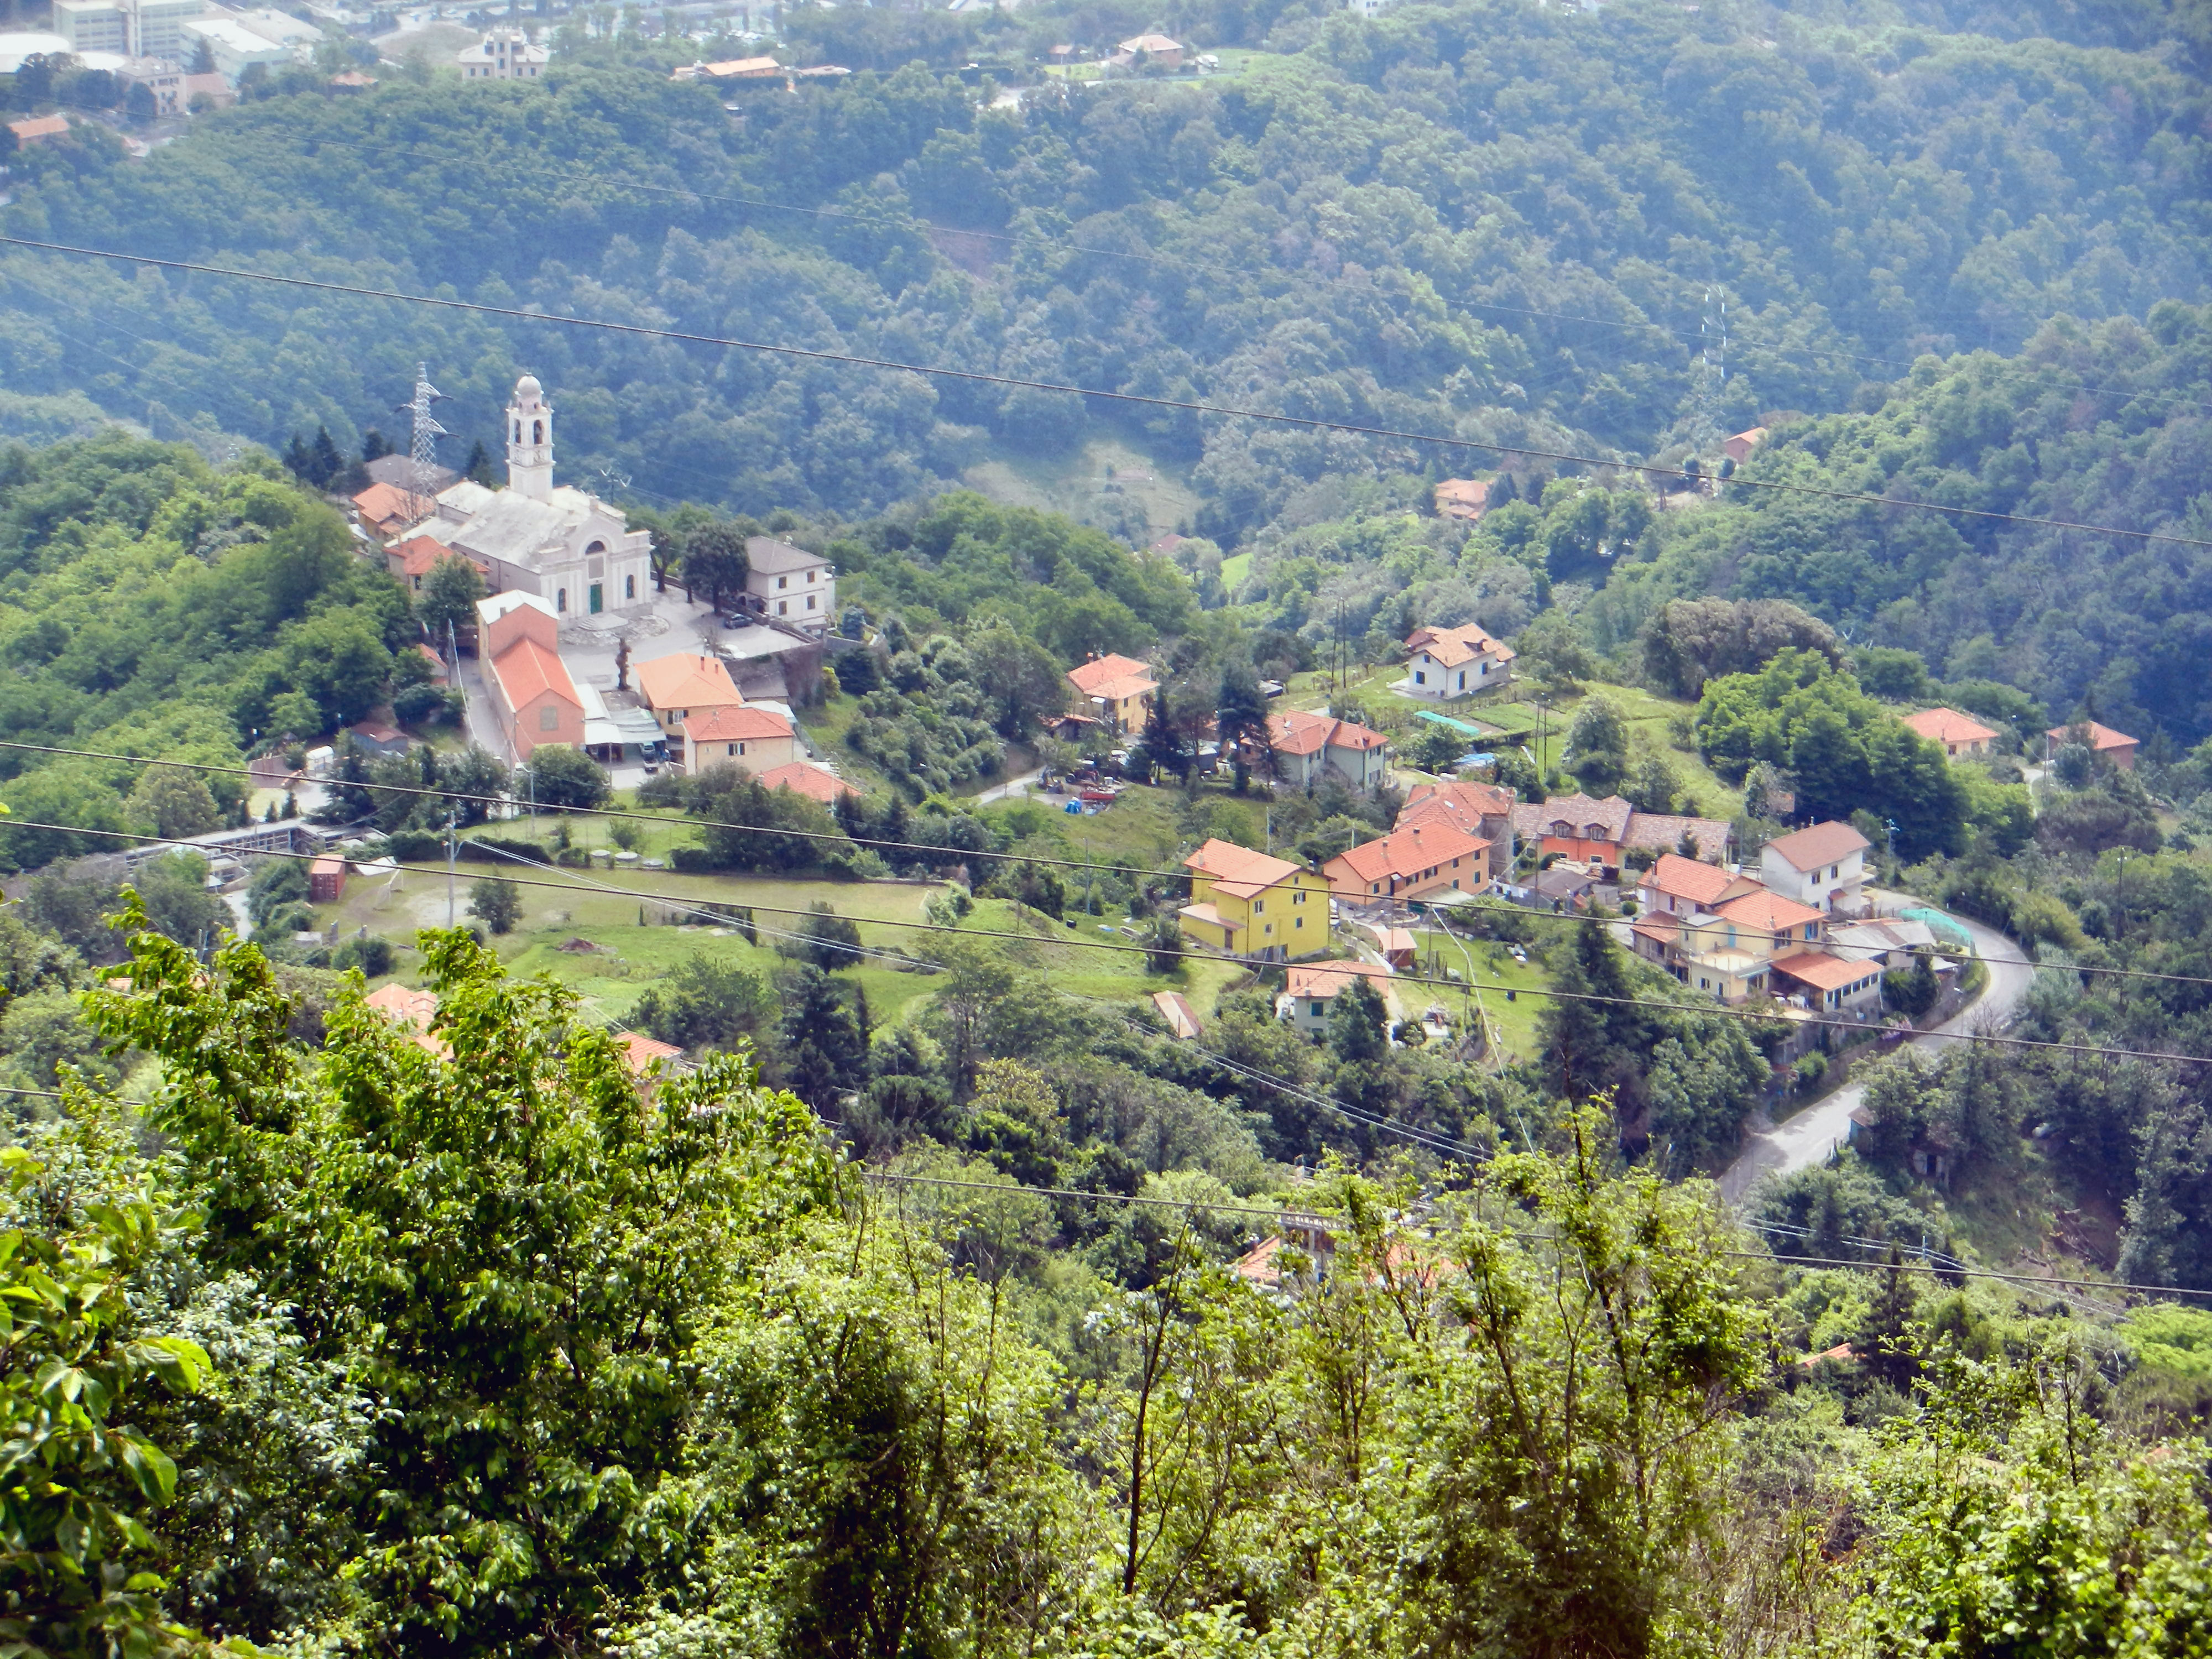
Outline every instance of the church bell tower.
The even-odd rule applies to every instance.
[[[548,500],[553,489],[551,409],[544,399],[541,384],[533,375],[525,374],[520,380],[507,412],[508,485],[514,490],[533,500]]]

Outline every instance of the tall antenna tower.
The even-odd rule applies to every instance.
[[[434,498],[433,485],[436,468],[434,440],[448,434],[430,412],[434,402],[449,400],[427,380],[427,363],[418,362],[418,373],[410,403],[398,406],[397,411],[410,414],[411,425],[410,483],[411,495],[420,502],[427,503]]]

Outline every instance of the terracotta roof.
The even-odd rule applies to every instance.
[[[1715,913],[1741,926],[1756,927],[1777,933],[1819,921],[1825,913],[1760,889],[1724,903]]]
[[[1182,51],[1182,46],[1170,38],[1156,33],[1147,33],[1121,42],[1120,47],[1122,52],[1133,52],[1140,51],[1153,54]]]
[[[400,574],[410,578],[426,576],[441,560],[449,557],[461,557],[476,569],[480,576],[489,577],[489,566],[483,562],[460,554],[455,550],[427,536],[416,535],[395,544],[386,550],[388,555],[400,556]]]
[[[1351,848],[1323,866],[1323,872],[1335,880],[1340,867],[1346,879],[1364,885],[1413,879],[1424,872],[1480,854],[1489,843],[1447,822],[1437,821],[1411,826]]]
[[[626,1030],[614,1034],[614,1042],[623,1050],[629,1068],[634,1076],[641,1076],[656,1062],[664,1062],[664,1069],[672,1069],[672,1064],[682,1060],[684,1050],[679,1047],[659,1041],[641,1033]]]
[[[1160,991],[1153,994],[1152,1000],[1176,1037],[1193,1041],[1201,1035],[1202,1028],[1197,1016],[1187,1000],[1181,993],[1174,991]]]
[[[1865,851],[1871,844],[1851,824],[1831,820],[1767,842],[1765,850],[1773,852],[1796,870],[1805,872],[1837,863],[1853,853]]]
[[[1864,962],[1848,962],[1824,953],[1807,951],[1775,960],[1771,965],[1773,971],[1824,991],[1838,990],[1881,975],[1879,965]]]
[[[2090,739],[2090,747],[2099,752],[2139,746],[2139,740],[2093,720],[2084,720],[2051,729],[2046,735],[2054,742],[2062,743],[2071,740],[2069,734],[2077,730],[2085,730]]]
[[[1638,916],[1631,924],[1631,933],[1643,935],[1662,944],[1670,943],[1679,937],[1682,926],[1682,919],[1675,914],[1662,911]]]
[[[1379,732],[1325,714],[1297,711],[1269,714],[1267,722],[1269,746],[1276,753],[1304,756],[1318,753],[1327,746],[1364,753],[1386,746],[1389,739]]]
[[[490,664],[511,709],[520,710],[537,697],[549,691],[580,710],[581,702],[562,658],[532,638],[517,638]]]
[[[437,999],[431,991],[413,988],[394,982],[366,995],[363,1004],[408,1028],[418,1047],[442,1058],[451,1052],[442,1040],[430,1034],[428,1027],[437,1011]]]
[[[793,735],[793,721],[777,710],[743,705],[725,705],[706,708],[682,721],[682,729],[688,742],[696,744],[704,743],[787,738]]]
[[[1440,512],[1449,507],[1469,507],[1480,510],[1486,506],[1489,485],[1486,482],[1454,478],[1439,481],[1433,488],[1432,501]]]
[[[1669,853],[1662,855],[1655,867],[1645,874],[1639,885],[1705,907],[1711,907],[1720,900],[1734,880],[1726,871],[1707,863]]]
[[[1723,859],[1731,834],[1730,826],[1723,822],[1697,817],[1634,812],[1623,836],[1623,846],[1669,852],[1678,848],[1684,835],[1688,834],[1700,860],[1717,864]]]
[[[373,86],[377,83],[374,77],[369,76],[356,69],[342,72],[330,77],[328,83],[336,88],[357,88]]]
[[[700,709],[725,705],[742,706],[744,700],[720,658],[690,653],[678,653],[633,665],[631,672],[636,687],[650,708]]]
[[[1132,698],[1147,696],[1158,689],[1158,681],[1150,673],[1139,673],[1121,676],[1097,682],[1087,695],[1107,702],[1118,702]]]
[[[1985,743],[1998,735],[1990,728],[1982,725],[1960,711],[1940,706],[1903,717],[1902,723],[1921,737],[1942,744]]]
[[[1292,998],[1328,1000],[1347,988],[1357,978],[1365,978],[1371,981],[1389,981],[1393,976],[1389,968],[1359,962],[1342,960],[1294,966],[1288,969],[1286,991]],[[1378,990],[1389,991],[1387,985],[1378,985]]]
[[[833,804],[840,796],[858,795],[860,792],[821,766],[796,760],[756,774],[756,781],[771,791],[784,787],[827,805]]]
[[[1108,695],[1105,688],[1118,682],[1142,680],[1148,690],[1158,684],[1148,665],[1141,661],[1117,654],[1110,653],[1086,661],[1068,672],[1066,678],[1086,698]]]
[[[1442,665],[1455,666],[1486,657],[1502,662],[1513,660],[1517,653],[1480,627],[1472,623],[1452,629],[1425,627],[1418,629],[1404,641],[1408,653],[1425,650]]]
[[[1393,826],[1400,830],[1434,821],[1448,822],[1471,834],[1479,834],[1484,820],[1504,819],[1510,823],[1516,799],[1511,791],[1492,785],[1462,781],[1415,784],[1410,790]]]
[[[434,506],[428,498],[416,495],[386,483],[374,483],[350,498],[363,520],[377,526],[412,521],[427,517]]]
[[[1279,1287],[1281,1279],[1281,1270],[1275,1261],[1285,1242],[1278,1236],[1271,1236],[1262,1239],[1232,1265],[1231,1271],[1249,1283],[1268,1289]]]
[[[1250,897],[1300,872],[1303,866],[1218,839],[1211,839],[1184,860],[1184,866],[1195,873],[1212,877],[1214,888],[1234,896]]]
[[[27,143],[40,138],[64,134],[69,131],[69,122],[61,114],[51,114],[46,116],[33,118],[9,124],[21,142]]]
[[[1634,810],[1625,798],[1615,796],[1599,800],[1577,793],[1553,798],[1541,804],[1516,806],[1512,815],[1516,830],[1524,836],[1541,836],[1556,834],[1567,837],[1621,842]],[[1563,823],[1566,827],[1563,831],[1553,829]]]

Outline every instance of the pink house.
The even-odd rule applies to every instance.
[[[535,595],[510,591],[478,601],[480,653],[499,721],[516,761],[526,761],[537,747],[551,744],[581,749],[584,744],[584,713],[581,701],[558,652],[558,621],[550,604]]]

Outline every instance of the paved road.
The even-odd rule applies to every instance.
[[[1864,1098],[1865,1085],[1853,1082],[1766,1130],[1753,1133],[1746,1149],[1721,1177],[1722,1194],[1730,1203],[1740,1203],[1764,1176],[1788,1174],[1823,1161],[1847,1135],[1850,1115]],[[1957,1035],[2007,1024],[2033,977],[2033,969],[2021,964],[2022,949],[2007,936],[1978,923],[1957,918],[1972,937],[1976,951],[1987,964],[1989,980],[1981,995],[1958,1015],[1908,1045],[1926,1054],[1951,1046]]]
[[[1035,790],[1041,781],[1042,770],[1036,769],[1008,779],[981,792],[975,798],[977,805],[988,805],[1004,800],[1024,797]]]

